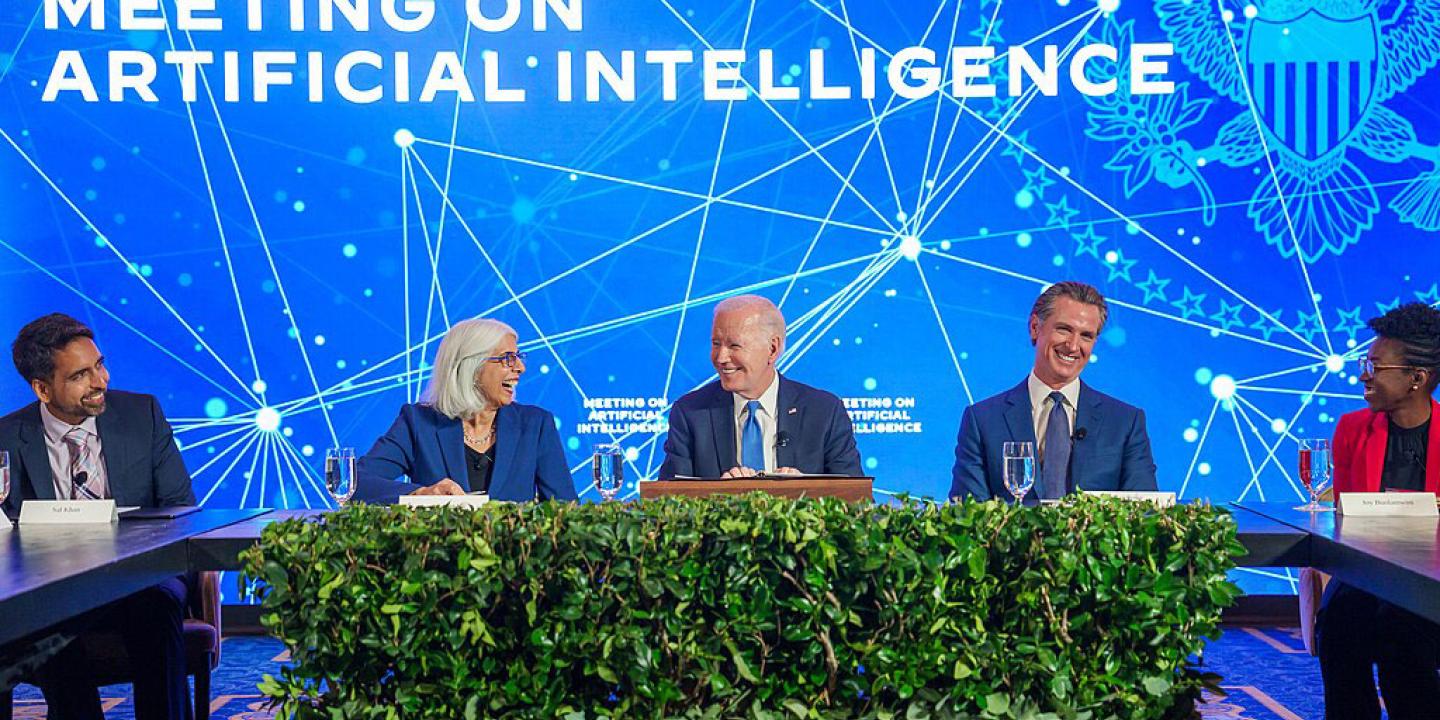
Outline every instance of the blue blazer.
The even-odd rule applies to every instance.
[[[396,503],[400,496],[449,478],[470,492],[462,421],[443,415],[427,404],[404,404],[395,423],[358,462],[356,499],[372,503]],[[496,415],[495,463],[488,492],[492,499],[505,501],[576,500],[577,496],[552,413],[541,408],[517,403],[500,407]]]
[[[777,394],[776,461],[778,467],[792,467],[804,473],[863,476],[850,418],[836,395],[781,377]],[[672,407],[660,479],[671,479],[678,475],[708,478],[716,478],[738,465],[733,393],[724,390],[717,380],[680,398]]]
[[[1087,490],[1156,491],[1156,468],[1151,452],[1143,411],[1097,391],[1082,381],[1075,414],[1075,430],[1085,429],[1085,437],[1073,441],[1067,492]],[[950,497],[986,500],[993,498],[1011,498],[1003,483],[1003,443],[1013,441],[1036,442],[1027,382],[1022,381],[1017,387],[974,404],[964,411],[957,441]],[[1027,505],[1037,497],[1033,493],[1027,496]]]
[[[117,505],[151,507],[196,505],[189,475],[174,440],[173,432],[154,396],[109,389],[106,393],[106,410],[96,418],[96,429],[101,441],[109,490]],[[39,404],[34,402],[0,419],[0,448],[11,452],[11,493],[5,504],[6,513],[18,514],[21,501],[27,499],[55,500],[55,491]]]

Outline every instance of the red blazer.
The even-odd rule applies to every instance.
[[[1379,492],[1388,437],[1389,418],[1386,414],[1363,409],[1342,416],[1337,424],[1332,442],[1334,469],[1334,489],[1337,496],[1344,492]],[[1440,404],[1432,400],[1432,410],[1427,447],[1425,482],[1426,491],[1440,493]]]

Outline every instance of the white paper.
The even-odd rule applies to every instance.
[[[20,525],[91,524],[113,523],[119,521],[114,499],[105,500],[61,500],[57,501],[35,500],[27,500],[22,503],[20,519]]]
[[[1158,507],[1162,508],[1173,507],[1176,503],[1176,493],[1172,492],[1137,491],[1081,491],[1086,495],[1105,497],[1113,497],[1127,500],[1152,502]]]
[[[428,507],[453,506],[477,508],[489,502],[489,494],[473,494],[469,495],[404,495],[399,498],[399,505],[406,507]]]
[[[1336,509],[1341,514],[1354,517],[1438,517],[1435,493],[1420,492],[1374,493],[1356,492],[1345,492],[1340,494]]]

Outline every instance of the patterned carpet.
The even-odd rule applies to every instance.
[[[1323,714],[1318,664],[1305,652],[1296,630],[1280,628],[1228,628],[1221,640],[1208,646],[1204,659],[1207,667],[1223,676],[1228,697],[1213,699],[1204,709],[1204,717],[1215,720],[1319,720]],[[264,673],[270,672],[285,659],[280,642],[266,638],[237,637],[224,640],[222,664],[213,678],[212,717],[216,720],[269,720],[273,716],[254,687]],[[133,712],[128,686],[111,686],[102,691],[107,718],[132,720]],[[22,685],[15,693],[15,719],[45,718],[45,706],[37,689]]]

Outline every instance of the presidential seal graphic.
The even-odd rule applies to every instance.
[[[1092,101],[1087,134],[1094,139],[1125,143],[1106,166],[1125,173],[1127,197],[1154,179],[1174,188],[1193,186],[1200,194],[1205,224],[1215,222],[1215,199],[1204,177],[1211,165],[1260,169],[1246,209],[1256,231],[1286,259],[1297,255],[1310,264],[1330,254],[1340,255],[1372,227],[1383,204],[1365,169],[1378,163],[1415,164],[1422,172],[1402,184],[1387,204],[1400,220],[1426,232],[1440,229],[1440,147],[1422,144],[1409,120],[1386,105],[1434,69],[1440,57],[1440,0],[1367,1],[1361,0],[1284,1],[1244,6],[1239,12],[1202,0],[1165,0],[1156,4],[1158,19],[1181,61],[1213,90],[1216,99],[1188,101],[1188,83],[1177,84],[1177,96],[1169,101]],[[1208,145],[1179,137],[1227,99],[1239,106]],[[1128,40],[1134,29],[1110,18],[1103,31],[1106,40]],[[1130,117],[1133,128],[1115,120]]]

